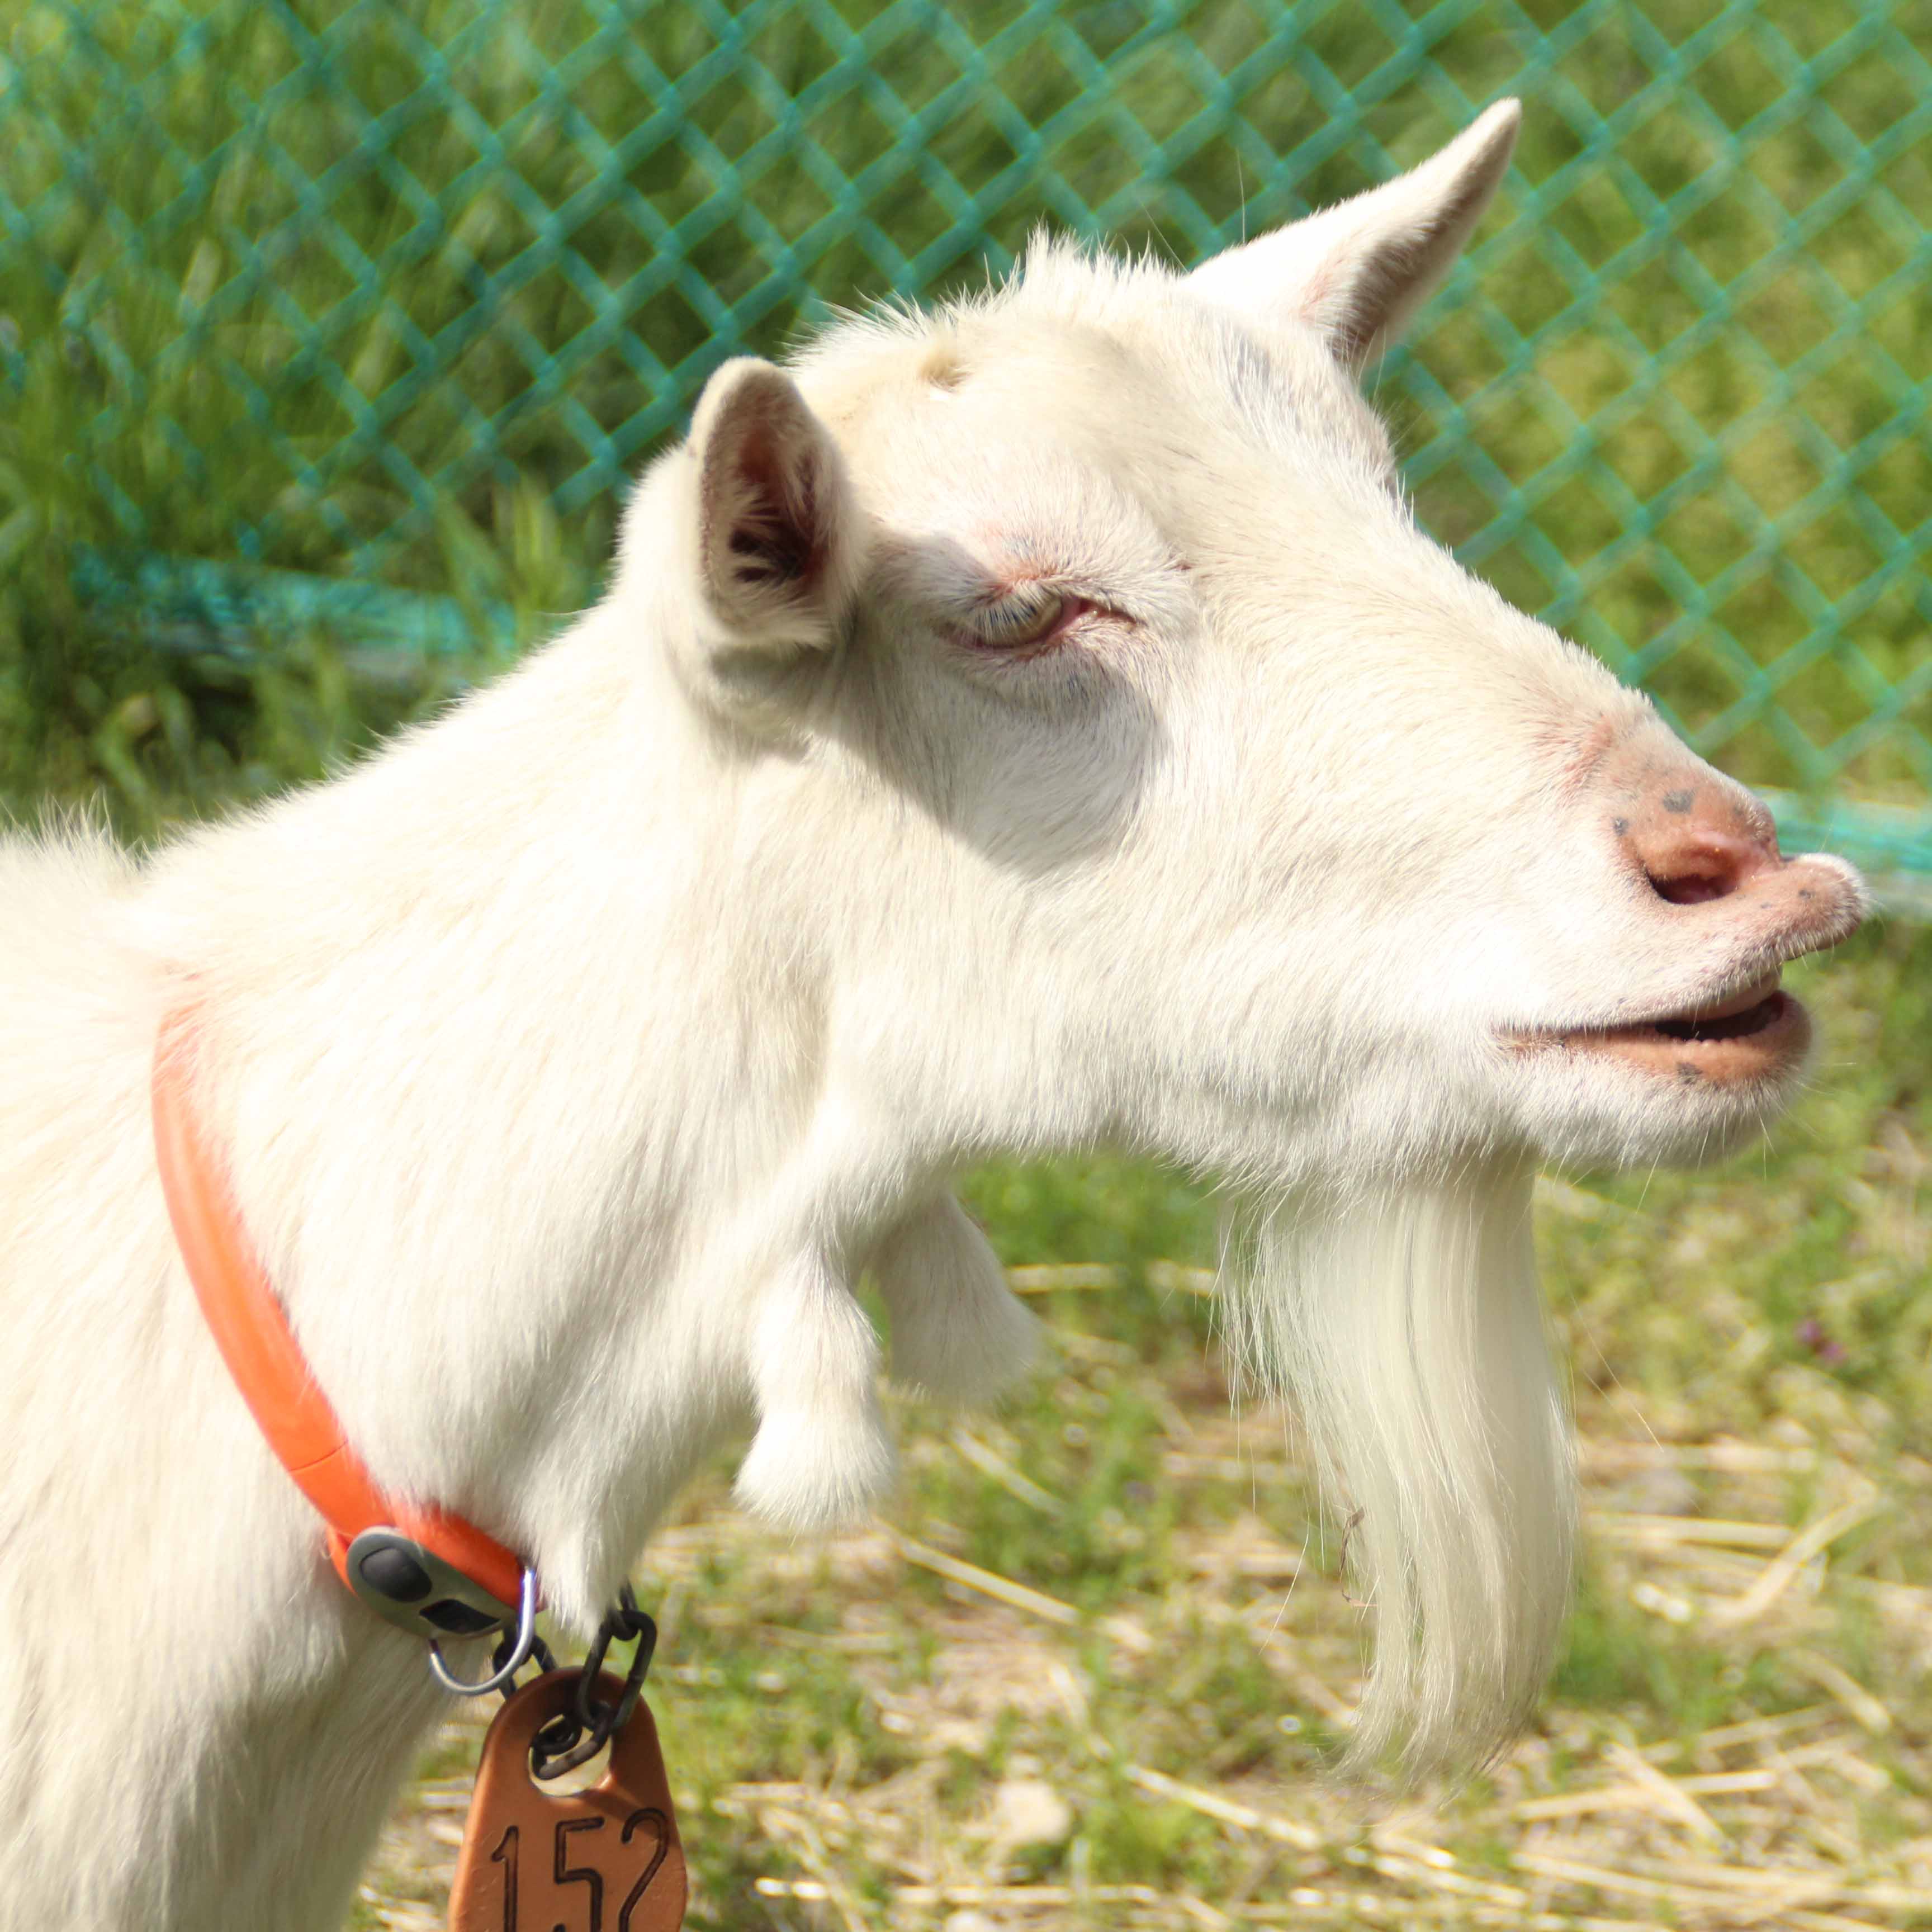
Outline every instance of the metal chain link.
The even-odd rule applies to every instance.
[[[588,1761],[629,1720],[638,1702],[655,1652],[658,1631],[653,1618],[640,1610],[628,1582],[622,1586],[618,1606],[604,1617],[580,1668],[572,1708],[550,1719],[537,1732],[532,1747],[532,1774],[540,1781],[554,1780]],[[628,1642],[636,1644],[617,1702],[608,1704],[596,1695],[600,1673],[611,1645]],[[560,1667],[554,1652],[538,1638],[530,1651],[541,1674],[548,1675]],[[508,1660],[511,1640],[506,1637],[492,1661],[499,1669]],[[506,1687],[506,1700],[514,1687]]]

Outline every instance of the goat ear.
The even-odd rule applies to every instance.
[[[1189,287],[1214,302],[1263,318],[1294,315],[1320,330],[1346,367],[1356,370],[1395,340],[1463,248],[1508,170],[1520,121],[1520,103],[1507,99],[1496,104],[1432,158],[1395,180],[1215,257],[1186,278]]]
[[[861,529],[841,455],[831,434],[788,375],[772,364],[749,357],[726,362],[710,379],[696,410],[687,450],[696,471],[696,536],[701,652],[719,696],[769,700],[778,683],[831,650],[852,598],[861,560]]]

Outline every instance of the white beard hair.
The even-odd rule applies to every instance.
[[[1479,1165],[1448,1178],[1378,1185],[1319,1208],[1276,1204],[1253,1220],[1226,1301],[1228,1336],[1241,1384],[1289,1400],[1312,1442],[1324,1503],[1344,1525],[1351,1594],[1375,1608],[1377,1628],[1374,1660],[1345,1762],[1362,1770],[1398,1751],[1409,1772],[1475,1768],[1491,1758],[1531,1714],[1552,1661],[1570,1592],[1576,1508],[1574,1432],[1548,1349],[1531,1234],[1532,1168],[1514,1160]]]

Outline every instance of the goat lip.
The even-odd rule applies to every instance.
[[[1726,998],[1636,1024],[1682,1034],[1710,1024],[1742,1018],[1769,1004],[1779,991],[1780,974],[1775,970]],[[1753,1028],[1741,1028],[1735,1030],[1749,1031]]]
[[[1840,861],[1812,854],[1789,859],[1748,880],[1736,893],[1708,904],[1722,917],[1726,908],[1745,931],[1755,926],[1760,958],[1768,963],[1790,960],[1827,949],[1845,940],[1860,924],[1869,905],[1864,889],[1856,874]]]
[[[1577,1054],[1612,1061],[1687,1084],[1740,1086],[1778,1077],[1794,1069],[1802,1060],[1810,1037],[1810,1019],[1802,1004],[1778,987],[1774,975],[1723,1001],[1656,1019],[1614,1027],[1568,1029],[1545,1036],[1543,1043]]]

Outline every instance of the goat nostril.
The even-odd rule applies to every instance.
[[[1714,830],[1688,830],[1678,836],[1654,836],[1640,841],[1634,854],[1647,884],[1660,899],[1674,905],[1696,905],[1735,895],[1760,872],[1777,862],[1775,850],[1762,842]]]
[[[1659,897],[1674,904],[1695,904],[1727,896],[1735,890],[1738,882],[1735,874],[1727,868],[1722,872],[1686,871],[1664,877],[1646,869],[1646,878]]]

